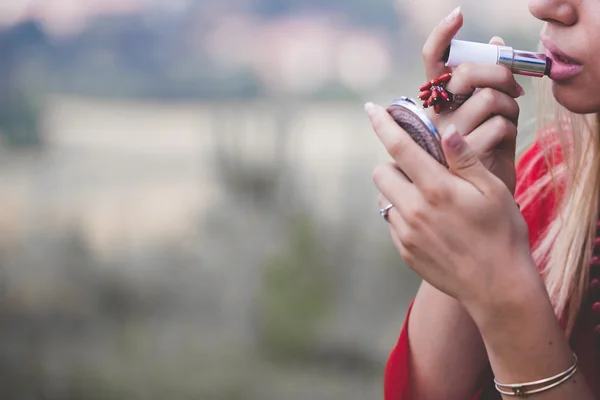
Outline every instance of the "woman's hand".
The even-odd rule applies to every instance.
[[[483,307],[489,312],[489,306],[496,306],[509,299],[515,290],[539,281],[540,277],[534,266],[529,246],[527,227],[510,192],[504,183],[486,168],[469,145],[451,124],[442,135],[442,144],[450,169],[446,169],[431,157],[400,127],[382,107],[368,104],[366,108],[375,131],[395,162],[379,166],[373,173],[373,178],[387,205],[388,200],[393,206],[388,214],[390,229],[395,244],[406,263],[425,280],[441,291],[457,299],[468,310],[475,306],[479,310]]]
[[[513,194],[517,183],[514,165],[515,158],[517,129],[520,109],[515,99],[524,94],[523,88],[517,83],[512,73],[502,65],[486,65],[465,63],[452,70],[446,66],[443,60],[451,41],[462,26],[463,20],[462,15],[458,9],[437,25],[428,38],[423,48],[423,58],[427,81],[452,71],[452,77],[446,88],[453,93],[474,95],[455,111],[443,111],[437,116],[431,108],[426,112],[441,133],[450,125],[455,125],[472,149],[479,157],[484,166],[503,181]],[[501,38],[493,38],[490,43],[504,45]],[[477,88],[481,89],[474,93]]]

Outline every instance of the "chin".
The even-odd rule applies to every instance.
[[[585,93],[590,91],[588,86],[585,90],[579,90],[569,85],[565,85],[555,82],[552,85],[552,90],[554,97],[558,103],[571,112],[578,114],[588,114],[600,112],[600,99],[597,93]]]

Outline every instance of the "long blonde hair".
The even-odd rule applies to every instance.
[[[553,96],[548,77],[537,81],[537,132],[535,137],[542,149],[548,172],[525,192],[520,200],[522,211],[531,206],[536,197],[546,195],[543,190],[553,190],[556,197],[556,210],[546,231],[542,233],[532,249],[535,261],[541,268],[542,275],[556,314],[567,335],[571,336],[577,320],[578,312],[586,298],[589,282],[588,271],[596,230],[600,182],[600,144],[599,129],[600,115],[583,115],[571,113],[557,103]]]

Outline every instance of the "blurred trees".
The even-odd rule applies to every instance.
[[[387,29],[394,32],[401,24],[393,2],[389,0],[302,0],[250,0],[251,10],[265,16],[273,17],[300,12],[304,10],[321,10],[324,12],[331,12],[347,16],[352,24],[375,27],[379,29]]]
[[[46,45],[45,36],[34,23],[25,23],[0,34],[0,133],[6,146],[19,148],[36,146],[40,144],[40,134],[38,124],[38,108],[37,99],[33,96],[31,84],[22,73],[22,69],[29,56],[42,50]]]

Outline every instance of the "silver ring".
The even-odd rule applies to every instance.
[[[394,205],[392,204],[388,204],[387,206],[381,209],[380,210],[380,214],[387,222],[388,220],[388,214],[390,209],[394,207]]]
[[[444,89],[450,96],[449,100],[452,105],[451,109],[455,109],[458,108],[468,100],[472,95],[473,94],[457,94],[452,92],[447,89]]]

